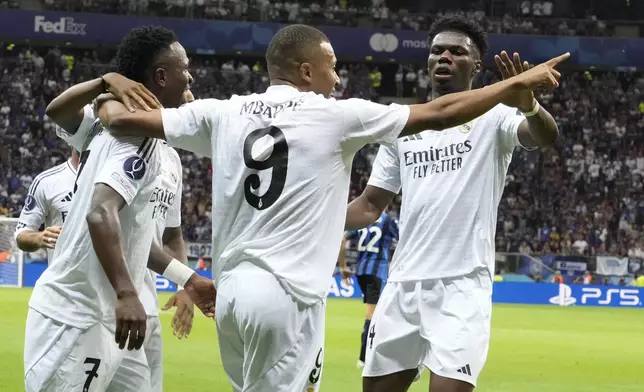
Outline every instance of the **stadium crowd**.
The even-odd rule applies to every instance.
[[[644,223],[644,136],[641,131],[644,126],[644,76],[637,73],[568,72],[558,90],[540,98],[559,122],[562,136],[555,147],[538,152],[517,151],[507,177],[505,194],[499,209],[497,250],[530,254],[598,255],[627,256],[644,259],[643,227]],[[85,52],[71,48],[21,49],[7,47],[0,54],[0,173],[0,215],[18,216],[29,184],[39,172],[69,157],[69,148],[55,136],[55,125],[43,115],[47,103],[63,90],[76,83],[107,72],[110,53]],[[198,56],[194,58],[191,67],[195,81],[192,88],[196,98],[226,98],[233,94],[247,94],[267,88],[268,79],[262,63],[254,59],[247,61]],[[337,98],[359,97],[376,100],[380,98],[379,85],[395,85],[399,96],[415,94],[422,100],[429,94],[425,72],[409,66],[383,73],[367,63],[340,65],[341,85],[336,94]],[[209,159],[182,152],[184,168],[184,232],[188,241],[207,241],[210,237],[211,210],[208,195],[212,168]],[[378,146],[367,146],[355,157],[351,197],[359,195],[366,185]],[[488,69],[479,80],[479,85],[495,82],[496,75]],[[394,212],[400,207],[397,199]]]
[[[509,9],[495,10],[484,1],[438,1],[435,10],[425,11],[418,9],[420,2],[373,0],[358,1],[338,0],[289,0],[283,1],[247,0],[43,0],[43,6],[47,9],[65,11],[86,12],[226,20],[238,20],[340,26],[354,26],[417,30],[427,30],[435,18],[446,13],[462,13],[482,24],[490,33],[509,34],[569,35],[590,36],[610,36],[614,29],[589,11],[571,17],[569,12],[557,11],[553,0],[524,0]]]

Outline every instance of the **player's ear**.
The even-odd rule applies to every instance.
[[[156,68],[153,76],[155,83],[156,83],[162,87],[165,87],[167,83],[167,73],[165,69],[163,68]]]
[[[478,59],[480,60],[474,60],[474,65],[473,72],[472,76],[476,76],[477,74],[481,72],[482,68],[482,60]]]
[[[307,83],[310,84],[312,83],[312,67],[311,63],[302,63],[299,68],[300,77]]]

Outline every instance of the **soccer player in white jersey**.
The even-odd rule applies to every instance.
[[[472,392],[486,359],[489,346],[492,281],[495,260],[494,245],[497,209],[504,187],[506,173],[516,146],[530,149],[553,143],[558,135],[557,125],[551,115],[537,103],[531,91],[521,91],[506,98],[479,117],[439,132],[425,131],[380,147],[367,188],[348,208],[346,228],[359,229],[374,222],[396,194],[403,189],[400,223],[400,239],[393,258],[387,283],[372,318],[363,377],[363,392],[405,392],[424,366],[431,370],[430,387],[431,392]],[[475,23],[461,17],[450,16],[436,21],[430,31],[431,42],[428,63],[434,101],[471,89],[473,79],[481,69],[481,59],[488,47],[485,32]],[[506,77],[524,72],[529,67],[516,55],[514,63],[504,52],[498,61],[501,67],[507,67]]]
[[[144,340],[147,320],[145,311],[138,298],[147,272],[146,265],[177,283],[185,286],[186,291],[205,314],[213,315],[215,290],[210,280],[200,277],[187,267],[163,252],[153,241],[156,224],[152,217],[156,203],[150,201],[159,182],[165,145],[156,139],[133,137],[116,138],[105,131],[100,122],[95,122],[89,135],[74,135],[66,140],[82,153],[76,189],[69,215],[51,263],[36,284],[29,305],[25,342],[25,386],[27,391],[105,391],[121,362],[124,348],[140,350]],[[154,79],[158,100],[166,107],[178,107],[190,80],[186,53],[171,31],[160,27],[143,27],[132,30],[122,41],[119,52],[136,57],[125,62],[133,67],[119,71],[135,80]],[[136,350],[138,366],[124,391],[150,391],[150,372],[144,353]],[[137,51],[129,50],[136,45]]]
[[[213,157],[213,276],[218,292],[216,310],[217,328],[223,365],[235,391],[314,391],[319,389],[323,360],[324,320],[325,300],[343,234],[345,211],[341,207],[348,197],[351,166],[354,154],[366,144],[374,142],[393,143],[397,137],[412,134],[423,129],[440,129],[464,123],[484,113],[515,92],[541,85],[555,85],[558,74],[550,65],[543,65],[508,81],[480,90],[448,96],[424,105],[405,106],[397,105],[386,106],[359,99],[340,101],[328,98],[339,80],[335,70],[336,58],[328,38],[317,29],[302,25],[291,25],[280,30],[270,42],[266,55],[271,84],[266,93],[232,97],[228,100],[197,100],[178,109],[128,112],[117,101],[107,101],[99,109],[99,117],[114,133],[166,138],[169,145]]]
[[[76,177],[79,157],[77,151],[72,149],[71,157],[63,163],[40,173],[32,182],[28,191],[14,234],[18,247],[25,252],[33,252],[39,249],[47,249],[48,259],[50,261],[57,240],[61,232],[62,227],[68,213],[71,202],[73,187]],[[39,230],[44,224],[44,230]]]

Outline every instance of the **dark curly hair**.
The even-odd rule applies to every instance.
[[[436,19],[430,28],[428,35],[429,43],[433,40],[435,36],[442,32],[451,30],[460,32],[470,37],[478,48],[481,57],[483,57],[487,51],[488,47],[488,41],[487,34],[481,25],[463,16],[455,15],[449,15]]]
[[[158,55],[162,51],[168,49],[171,44],[178,41],[177,37],[173,31],[160,26],[142,26],[133,29],[123,38],[118,48],[115,60],[115,64],[116,72],[132,80],[142,83],[145,81],[148,69],[152,66]]]

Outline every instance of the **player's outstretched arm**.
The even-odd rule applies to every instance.
[[[484,88],[445,95],[428,103],[419,105],[411,105],[409,119],[400,136],[404,136],[417,133],[426,130],[440,130],[457,126],[472,120],[482,115],[515,94],[525,91],[530,91],[540,88],[551,89],[557,87],[560,73],[553,68],[569,58],[570,54],[566,53],[537,66],[527,71],[500,82]]]
[[[148,268],[164,276],[176,284],[182,286],[193,302],[202,312],[206,317],[214,317],[216,300],[216,291],[213,281],[200,276],[187,266],[169,255],[160,247],[153,242],[150,252],[148,262]]]
[[[354,230],[361,229],[375,222],[387,206],[392,201],[396,194],[381,188],[370,185],[367,186],[361,195],[348,204],[345,228],[347,230]]]
[[[119,216],[119,211],[127,204],[122,196],[108,185],[99,182],[95,186],[90,208],[86,218],[93,246],[100,263],[107,277],[117,296],[116,317],[116,330],[115,339],[122,350],[129,340],[128,349],[140,349],[144,341],[147,323],[147,317],[144,309],[138,298],[138,294],[133,284],[129,274],[121,246],[120,233],[121,228]]]
[[[58,125],[70,134],[74,134],[82,122],[84,115],[84,107],[89,104],[101,94],[108,91],[123,101],[128,110],[133,111],[137,107],[148,111],[152,108],[160,108],[161,106],[156,97],[141,84],[133,81],[117,73],[108,73],[98,78],[78,84],[66,90],[52,101],[46,108],[46,114]]]

